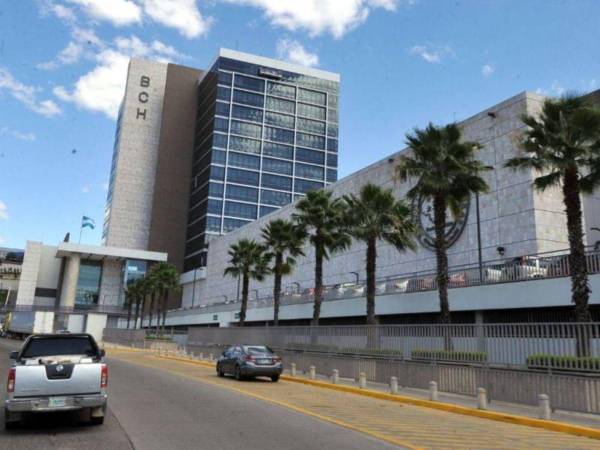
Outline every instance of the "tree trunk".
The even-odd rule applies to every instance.
[[[127,323],[127,329],[131,328],[130,327],[130,324],[132,312],[132,303],[133,299],[132,296],[128,296],[128,304]]]
[[[156,325],[156,335],[158,338],[160,331],[160,310],[161,312],[160,305],[160,300],[164,295],[164,291],[162,288],[160,294],[159,298],[159,302],[158,300],[155,306],[156,308],[156,314],[157,318]]]
[[[240,312],[239,323],[239,327],[243,327],[245,322],[248,299],[249,293],[249,273],[243,273],[242,284],[242,299]]]
[[[151,329],[152,328],[153,312],[155,305],[156,296],[156,292],[154,290],[151,294],[150,306],[149,307],[149,329]],[[158,321],[158,316],[157,319]]]
[[[314,300],[313,319],[312,326],[318,326],[320,317],[323,289],[323,262],[324,256],[321,242],[315,246],[315,279]]]
[[[140,307],[140,297],[138,296],[137,295],[135,299],[136,303],[135,317],[134,324],[134,329],[138,328],[137,327],[139,315]]]
[[[277,253],[275,261],[275,266],[273,298],[274,302],[274,326],[279,326],[279,314],[280,300],[281,288],[282,274],[283,256],[281,253]]]
[[[366,274],[367,278],[366,291],[367,308],[366,313],[367,325],[377,325],[377,320],[375,314],[376,275],[376,259],[377,255],[376,242],[376,238],[370,238],[367,243],[366,260]]]
[[[588,279],[583,233],[579,178],[577,169],[573,168],[566,171],[563,186],[564,201],[566,209],[568,236],[570,249],[569,260],[571,279],[572,302],[575,306],[575,318],[577,322],[588,322],[592,320],[589,308],[589,301],[590,291]],[[586,333],[577,333],[577,356],[590,356],[590,340]]]
[[[164,289],[163,296],[161,302],[160,308],[162,312],[162,324],[161,333],[164,337],[165,330],[166,316],[167,312],[168,298],[168,289]]]
[[[143,295],[142,298],[141,303],[140,322],[140,329],[143,329],[143,324],[145,312],[146,304],[146,295]]]
[[[433,198],[434,217],[435,239],[437,270],[437,281],[440,306],[440,321],[442,325],[442,332],[444,340],[444,350],[452,350],[452,344],[450,334],[450,329],[446,325],[451,323],[448,295],[448,268],[447,247],[445,234],[446,228],[446,214],[447,204],[446,199],[443,195],[438,195]]]

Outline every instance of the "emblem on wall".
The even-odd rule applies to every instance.
[[[413,201],[413,211],[415,211],[417,225],[420,229],[420,233],[418,239],[422,246],[430,250],[435,250],[435,239],[434,216],[433,203],[431,199],[426,199],[419,197]],[[469,212],[470,198],[467,198],[461,205],[459,216],[455,217],[449,209],[447,209],[447,218],[445,230],[445,235],[448,249],[456,242],[463,232],[466,225]]]

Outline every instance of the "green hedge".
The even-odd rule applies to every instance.
[[[454,351],[442,350],[433,350],[413,349],[411,352],[411,358],[416,360],[420,359],[425,360],[454,361],[459,362],[487,362],[487,353],[483,352]]]
[[[546,354],[535,354],[527,357],[527,366],[530,368],[549,368],[563,370],[573,370],[596,371],[600,371],[600,357],[586,357],[564,356],[558,356]]]

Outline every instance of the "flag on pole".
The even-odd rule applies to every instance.
[[[90,228],[91,229],[95,229],[95,221],[91,218],[86,216],[82,216],[82,220],[81,227],[82,229],[86,227]]]

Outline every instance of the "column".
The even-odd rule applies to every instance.
[[[60,307],[73,307],[75,303],[76,290],[79,276],[80,260],[80,254],[71,254],[67,259],[64,272],[60,300]]]

